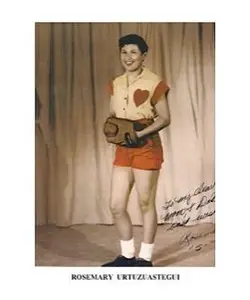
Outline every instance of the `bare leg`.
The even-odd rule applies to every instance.
[[[140,207],[143,215],[143,227],[144,231],[143,240],[144,243],[150,244],[154,243],[154,241],[157,229],[157,217],[155,203],[155,198],[158,178],[159,174],[159,170],[145,170],[133,169],[133,170],[137,192],[138,194]]]
[[[127,212],[127,206],[129,195],[131,191],[133,185],[134,179],[132,169],[129,167],[125,167],[113,166],[112,181],[111,202],[110,207],[113,215],[120,239],[125,241],[132,239],[132,226],[130,218]]]
[[[131,221],[129,216],[127,212],[127,205],[130,192],[134,181],[132,169],[129,167],[124,167],[114,166],[112,176],[112,183],[111,200],[110,207],[115,221],[116,227],[118,231],[119,236],[121,245],[121,255],[117,256],[113,261],[106,263],[101,266],[108,267],[132,267],[136,264],[134,244]]]

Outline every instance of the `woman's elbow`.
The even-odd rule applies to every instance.
[[[170,117],[166,117],[168,118],[162,118],[163,127],[166,127],[170,125],[171,121]]]

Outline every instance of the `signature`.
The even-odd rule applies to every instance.
[[[181,245],[188,246],[190,250],[192,249],[196,251],[200,251],[203,247],[207,245],[208,244],[203,244],[201,243],[197,245],[193,245],[193,241],[203,237],[205,237],[211,234],[213,234],[215,233],[215,229],[214,229],[211,231],[203,233],[195,234],[191,232],[185,234],[181,237],[179,242]]]

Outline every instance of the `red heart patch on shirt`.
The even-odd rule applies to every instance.
[[[148,90],[144,90],[138,89],[134,92],[134,100],[135,104],[137,107],[143,103],[148,99],[149,95],[149,91]]]

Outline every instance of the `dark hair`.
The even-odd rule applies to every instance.
[[[120,49],[126,45],[130,44],[134,44],[137,45],[140,50],[142,54],[148,51],[148,46],[145,40],[140,36],[136,34],[131,34],[124,36],[119,39],[119,47]]]

